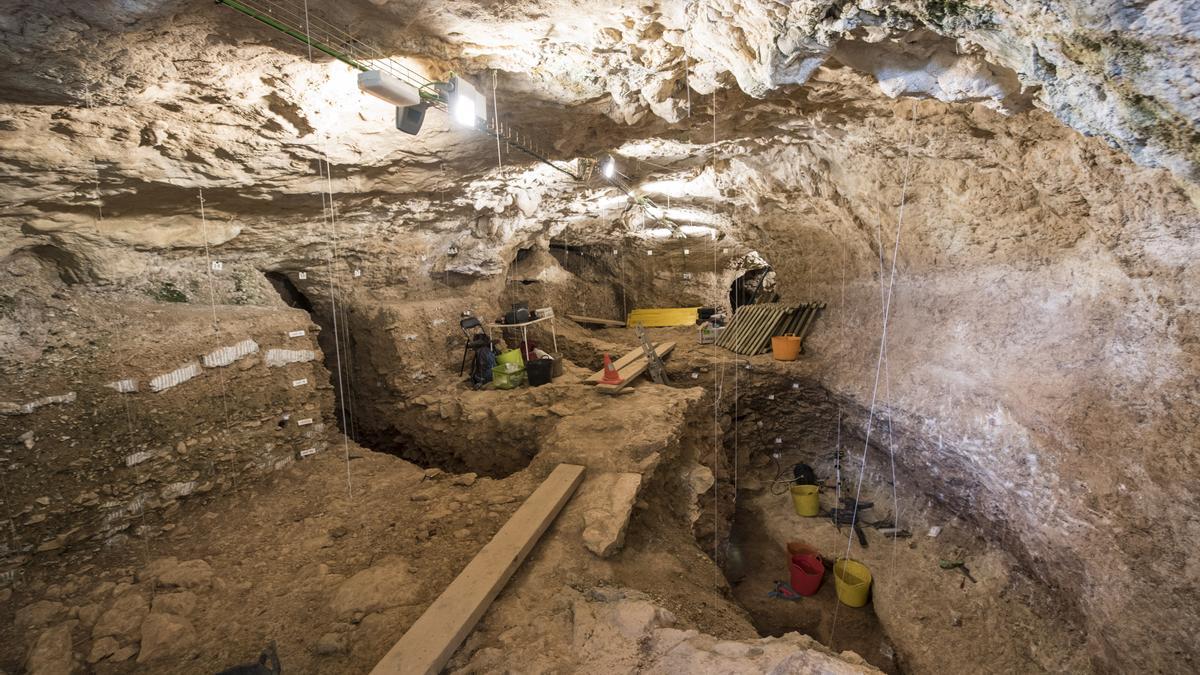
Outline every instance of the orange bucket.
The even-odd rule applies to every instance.
[[[795,361],[800,351],[801,345],[800,338],[794,335],[772,336],[772,350],[774,359],[781,361]]]

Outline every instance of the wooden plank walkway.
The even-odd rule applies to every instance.
[[[433,675],[439,672],[477,623],[580,484],[584,473],[584,466],[560,464],[523,504],[371,671],[371,675]]]
[[[613,385],[596,382],[596,390],[608,394],[615,394],[631,384],[638,377],[646,371],[649,366],[649,361],[646,357],[644,349],[639,348],[635,350],[636,356],[632,361],[618,368],[618,374],[623,379],[622,383]],[[676,342],[668,341],[656,345],[654,349],[660,359],[674,349]]]

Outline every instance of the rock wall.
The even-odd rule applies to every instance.
[[[64,288],[41,300],[49,341],[35,361],[16,361],[11,354],[0,361],[4,376],[0,389],[0,445],[3,449],[3,564],[6,575],[19,575],[25,564],[73,564],[104,548],[135,538],[153,537],[186,523],[177,522],[178,500],[239,490],[258,478],[325,449],[334,401],[313,326],[306,312],[280,307],[207,307],[117,299],[83,289]]]

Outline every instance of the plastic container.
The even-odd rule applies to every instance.
[[[810,596],[816,593],[822,584],[825,570],[823,562],[818,556],[809,554],[791,555],[790,560],[790,585],[797,593],[803,596]]]
[[[811,517],[819,515],[820,510],[819,489],[817,485],[793,485],[790,490],[795,510],[798,516]]]
[[[523,368],[524,366],[524,360],[521,351],[518,349],[510,349],[499,354],[496,358],[497,365],[502,365],[511,363]]]
[[[780,361],[795,361],[800,352],[801,342],[799,337],[792,335],[785,335],[781,336],[775,336],[771,338],[773,358]]]
[[[523,369],[515,369],[510,372],[509,367],[513,364],[506,364],[502,366],[498,366],[493,369],[493,383],[496,389],[513,389],[524,383],[526,378],[526,371]]]
[[[554,360],[550,359],[537,359],[528,362],[526,365],[526,370],[529,386],[534,387],[541,386],[550,382],[552,378]]]
[[[850,607],[861,607],[867,605],[872,578],[869,568],[857,561],[848,559],[838,559],[833,568],[836,591],[839,601]]]
[[[820,553],[818,549],[807,542],[800,540],[795,540],[787,543],[787,549],[789,556],[806,555],[811,555],[820,557]]]
[[[553,378],[557,378],[562,376],[564,372],[564,368],[563,359],[561,353],[556,353],[552,355],[553,362],[552,375]]]

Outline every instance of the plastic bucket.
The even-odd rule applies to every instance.
[[[850,559],[839,559],[833,566],[836,593],[840,602],[851,607],[861,607],[867,604],[872,579],[872,575],[867,567],[861,563]]]
[[[807,542],[800,540],[795,540],[787,543],[787,549],[789,556],[810,555],[820,557],[820,553],[818,549],[814,547]]]
[[[818,556],[807,554],[795,555],[790,557],[790,585],[799,595],[810,596],[816,593],[822,584],[824,573],[824,565]]]
[[[529,361],[526,365],[526,369],[529,386],[534,387],[540,386],[550,382],[552,378],[552,373],[554,361],[551,359],[537,359]]]
[[[819,488],[815,485],[793,485],[790,490],[795,510],[798,516],[811,517],[819,515],[820,510],[819,493]]]
[[[772,352],[775,360],[784,361],[795,361],[800,351],[801,342],[799,337],[792,335],[772,336]]]
[[[524,362],[520,349],[511,349],[500,353],[496,358],[497,365],[503,365],[508,363],[512,363],[523,368]]]

